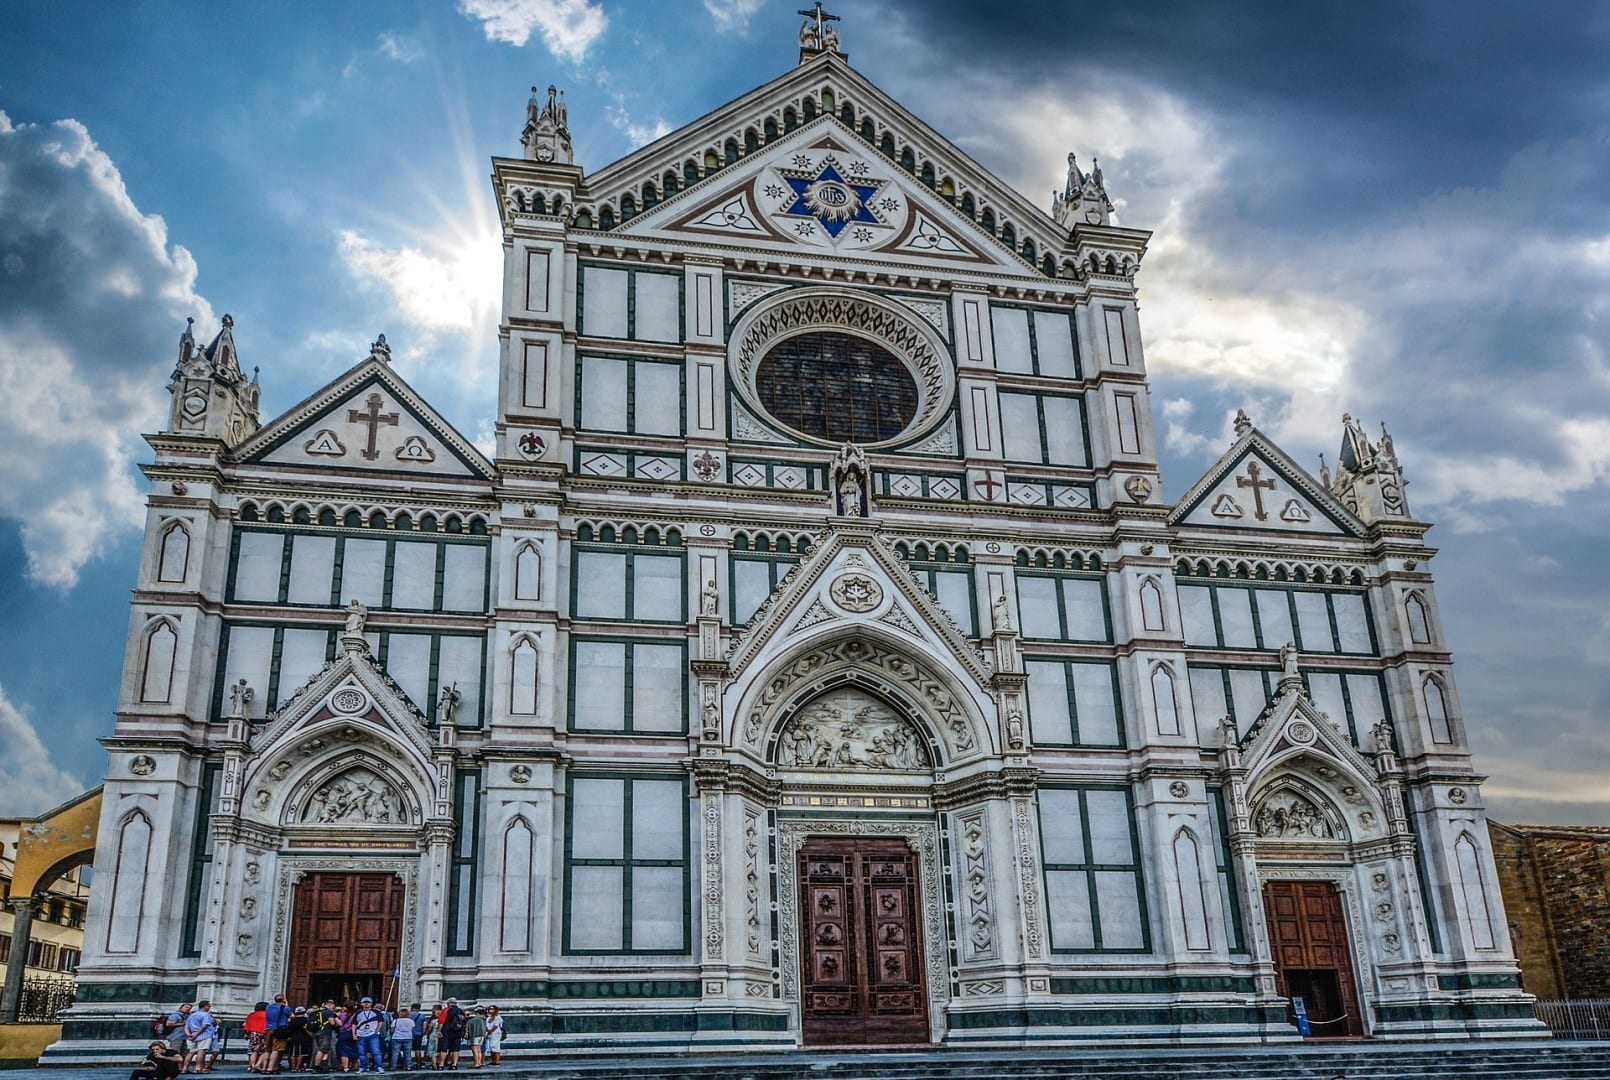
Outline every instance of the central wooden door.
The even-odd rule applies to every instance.
[[[381,1001],[399,964],[405,899],[403,882],[394,875],[382,873],[311,873],[297,883],[294,900],[287,991],[292,1002],[311,1004],[330,998],[348,1000],[367,994]]]
[[[803,1026],[806,1045],[924,1044],[930,1041],[924,974],[917,856],[903,840],[866,838],[808,839],[799,854]]]
[[[1306,881],[1269,881],[1264,886],[1264,903],[1280,993],[1289,999],[1289,1021],[1296,1025],[1295,998],[1302,998],[1313,1038],[1362,1036],[1364,1032],[1346,924],[1339,891],[1333,883]]]

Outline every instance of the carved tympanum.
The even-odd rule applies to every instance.
[[[785,725],[778,738],[776,757],[779,766],[798,768],[896,770],[916,770],[926,768],[930,761],[921,735],[914,726],[881,701],[861,691],[846,688],[821,697],[802,708]]]
[[[303,815],[303,822],[322,824],[353,823],[368,824],[406,824],[407,816],[402,800],[394,787],[373,772],[359,768],[346,772],[320,788],[309,801]]]
[[[1314,803],[1292,792],[1280,792],[1266,799],[1254,814],[1254,826],[1258,836],[1268,838],[1329,838],[1333,835],[1330,826]]]

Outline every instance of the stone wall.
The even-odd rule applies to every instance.
[[[1554,826],[1507,826],[1492,822],[1490,832],[1504,902],[1526,990],[1542,998],[1610,998],[1610,829]]]

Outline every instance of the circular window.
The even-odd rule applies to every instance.
[[[944,339],[923,319],[901,304],[875,294],[829,286],[786,290],[749,303],[728,337],[732,384],[754,418],[738,413],[733,428],[739,438],[777,441],[765,426],[826,447],[850,441],[870,449],[905,444],[930,435],[948,417],[955,388],[954,364]]]
[[[764,355],[756,370],[755,389],[767,413],[786,426],[810,436],[835,442],[878,443],[893,439],[905,430],[917,413],[920,393],[911,371],[895,356],[871,341],[839,332],[810,332],[783,340]]]

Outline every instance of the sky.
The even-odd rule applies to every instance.
[[[1237,407],[1303,463],[1334,457],[1344,410],[1391,429],[1416,517],[1435,522],[1433,569],[1466,725],[1492,815],[1511,822],[1610,823],[1610,275],[1610,4],[1146,3],[1119,5],[839,0],[850,63],[1038,205],[1062,184],[1067,152],[1098,156],[1122,224],[1155,232],[1137,285],[1167,499],[1177,499],[1229,444]],[[472,440],[490,442],[501,265],[488,159],[517,155],[529,87],[556,83],[567,92],[577,162],[591,172],[786,71],[797,61],[798,0],[466,0],[255,4],[0,2],[0,412],[0,813],[37,813],[101,779],[114,714],[143,522],[142,437],[165,422],[166,380],[187,315],[207,341],[228,311],[244,366],[260,367],[266,420],[365,357],[376,333],[387,333],[399,370]]]

